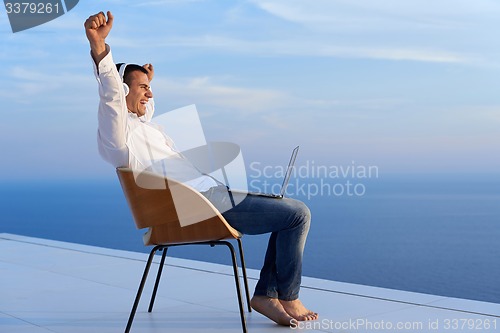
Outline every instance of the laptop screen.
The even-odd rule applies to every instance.
[[[289,163],[283,182],[280,195],[283,196],[285,195],[286,191],[293,169],[296,158],[298,153],[299,147],[300,146],[296,146],[292,152],[292,154]]]

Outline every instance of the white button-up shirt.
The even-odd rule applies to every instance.
[[[148,170],[175,179],[191,186],[202,193],[217,184],[212,178],[204,175],[176,150],[172,139],[165,134],[160,126],[151,122],[154,112],[154,99],[150,99],[144,116],[140,117],[133,113],[128,112],[125,93],[122,81],[114,63],[110,47],[106,45],[108,53],[96,67],[94,60],[94,73],[98,83],[100,100],[98,112],[98,147],[101,157],[115,167],[129,167],[138,171]]]

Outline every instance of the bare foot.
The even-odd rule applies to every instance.
[[[302,303],[299,299],[291,301],[287,301],[279,300],[279,301],[288,315],[292,316],[295,320],[302,321],[315,320],[319,318],[318,314],[314,312],[307,309]]]
[[[293,319],[285,310],[278,299],[271,298],[264,296],[254,296],[251,300],[251,307],[258,312],[262,314],[275,322],[280,325],[286,326],[290,326]]]

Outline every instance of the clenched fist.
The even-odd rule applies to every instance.
[[[98,64],[106,54],[106,50],[105,41],[112,27],[114,18],[111,12],[109,10],[107,13],[107,19],[103,12],[98,13],[89,17],[84,24],[86,35],[89,41],[94,61]]]
[[[148,63],[149,64],[145,64],[141,67],[145,68],[148,73],[147,76],[148,76],[148,80],[151,82],[154,76],[154,69],[152,64]]]

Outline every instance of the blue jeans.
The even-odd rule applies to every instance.
[[[254,235],[267,233],[271,233],[263,265],[254,295],[271,297],[286,301],[298,299],[301,280],[303,253],[306,240],[310,225],[311,216],[308,207],[302,202],[294,199],[286,198],[279,199],[238,193],[231,193],[234,201],[240,203],[227,210],[228,200],[227,190],[223,185],[211,189],[203,194],[221,211],[223,216],[232,227],[244,234]]]

